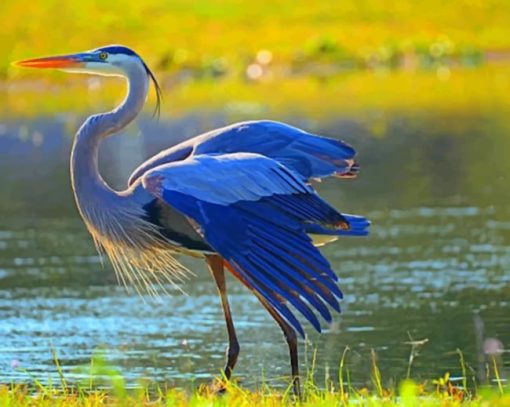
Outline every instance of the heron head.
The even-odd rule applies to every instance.
[[[132,69],[142,69],[146,72],[147,76],[153,83],[155,87],[157,95],[157,106],[156,110],[159,111],[160,100],[161,96],[161,89],[153,73],[139,55],[128,47],[120,45],[110,45],[84,52],[73,54],[33,58],[15,62],[14,65],[22,67],[35,68],[56,69],[73,73],[83,73],[107,76],[126,76]]]

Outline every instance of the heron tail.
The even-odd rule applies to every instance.
[[[305,230],[307,234],[315,236],[326,236],[330,237],[343,236],[365,236],[369,234],[370,221],[364,217],[355,215],[342,214],[349,226],[348,228],[334,228],[327,225],[317,223],[307,224]],[[316,242],[320,245],[321,240],[314,238],[314,243]],[[326,242],[322,243],[323,244],[328,243]]]

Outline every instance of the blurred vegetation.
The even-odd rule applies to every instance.
[[[141,380],[135,388],[128,388],[122,374],[114,367],[107,364],[103,355],[97,354],[92,360],[89,366],[83,366],[83,379],[78,383],[72,383],[66,378],[54,351],[53,355],[60,380],[56,383],[43,384],[36,380],[28,385],[0,385],[0,405],[13,407],[22,406],[169,406],[177,407],[192,406],[198,407],[229,406],[249,407],[266,406],[349,406],[398,407],[439,406],[443,407],[456,406],[508,406],[510,402],[509,388],[499,377],[496,369],[495,374],[496,383],[492,386],[488,386],[472,389],[468,388],[468,377],[463,377],[461,382],[454,381],[448,372],[439,378],[419,384],[408,378],[402,381],[399,386],[384,387],[374,351],[371,370],[372,374],[372,386],[357,389],[352,386],[344,363],[348,349],[346,348],[339,363],[338,380],[326,376],[324,383],[319,383],[315,375],[313,361],[303,381],[301,401],[292,394],[290,383],[286,390],[273,390],[263,383],[260,388],[253,390],[242,389],[235,381],[228,381],[218,378],[210,385],[201,385],[192,392],[170,387],[146,380]],[[460,353],[463,368],[463,357]]]
[[[333,76],[327,82],[306,78],[288,78],[284,80],[248,84],[233,80],[224,80],[216,82],[200,81],[165,88],[162,113],[180,116],[187,114],[192,110],[198,110],[204,113],[221,111],[236,118],[248,118],[301,115],[317,119],[329,119],[344,116],[362,116],[371,120],[374,115],[397,113],[441,113],[472,112],[478,114],[491,112],[504,113],[510,108],[510,71],[505,67],[484,67],[476,70],[460,69],[454,72],[446,82],[437,79],[435,75],[428,72],[411,73],[400,71],[381,76],[368,72]],[[43,79],[37,82],[29,81],[9,85],[0,101],[0,116],[12,116],[53,114],[57,111],[73,112],[108,110],[124,96],[123,83],[113,78],[98,79],[94,77],[61,74],[63,81],[58,83]],[[145,108],[148,114],[152,113],[153,104]],[[42,77],[46,76],[47,72],[38,72]]]
[[[261,116],[266,110],[304,107],[311,113],[335,112],[340,109],[379,108],[431,109],[435,106],[459,109],[508,105],[510,46],[510,2],[490,0],[423,1],[347,0],[343,1],[327,0],[316,2],[280,0],[247,4],[239,0],[160,1],[156,0],[115,2],[46,0],[32,4],[7,0],[0,4],[3,21],[0,30],[0,72],[3,115],[32,113],[49,113],[64,106],[74,110],[109,106],[121,96],[98,79],[69,77],[60,73],[27,72],[10,66],[10,61],[33,56],[80,51],[111,43],[121,43],[136,49],[157,73],[172,102],[164,105],[164,111],[177,113],[188,108],[214,109],[218,108]],[[40,92],[53,90],[57,98],[47,95],[41,100]],[[67,95],[70,83],[79,85]],[[31,100],[30,93],[37,95],[38,101]]]
[[[420,2],[377,0],[325,0],[313,3],[303,0],[279,0],[246,4],[239,0],[173,0],[168,2],[157,0],[113,2],[45,0],[29,6],[25,3],[12,0],[5,0],[0,7],[3,20],[0,35],[13,41],[2,41],[0,52],[4,69],[11,60],[35,53],[52,53],[77,49],[87,49],[113,42],[129,44],[147,58],[152,65],[167,70],[189,68],[196,76],[221,75],[233,65],[255,61],[259,50],[267,50],[273,54],[275,61],[298,65],[308,60],[336,62],[365,66],[402,64],[405,57],[416,55],[420,64],[429,65],[454,57],[469,65],[477,65],[482,52],[508,50],[510,46],[510,4],[506,1],[457,0],[449,2],[430,0]]]

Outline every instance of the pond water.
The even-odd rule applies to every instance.
[[[504,346],[510,344],[510,201],[509,175],[510,128],[502,114],[395,115],[388,117],[378,115],[373,119],[337,118],[319,121],[280,116],[274,117],[322,134],[344,138],[358,149],[362,172],[356,181],[327,181],[318,186],[321,193],[339,209],[368,216],[374,224],[368,238],[342,239],[322,249],[340,277],[344,295],[343,311],[320,336],[307,327],[308,339],[300,345],[303,372],[309,364],[314,347],[317,351],[317,378],[321,384],[326,374],[336,377],[339,360],[346,346],[350,347],[346,361],[353,384],[370,384],[372,348],[385,383],[397,382],[406,376],[411,348],[408,341],[428,339],[413,362],[410,375],[419,380],[436,378],[449,371],[455,376],[462,375],[457,348],[464,353],[470,377],[480,373],[482,340],[495,337]],[[68,380],[79,380],[94,353],[104,352],[107,363],[119,369],[133,387],[142,377],[186,387],[211,380],[222,368],[226,343],[226,330],[214,285],[202,261],[186,259],[184,263],[196,273],[183,287],[186,295],[170,288],[171,295],[152,300],[118,286],[109,263],[102,266],[72,201],[67,171],[72,129],[80,119],[65,117],[3,121],[0,132],[0,382],[47,381],[58,377],[50,350],[55,349]],[[243,385],[254,388],[262,379],[274,385],[284,385],[289,371],[286,345],[278,328],[251,294],[231,277],[228,290],[242,350],[236,372]],[[106,141],[101,153],[101,165],[106,178],[119,188],[135,165],[156,150],[229,121],[224,115],[198,114],[181,119],[154,121],[144,117],[122,136]],[[506,377],[510,362],[503,352],[501,374]],[[373,123],[384,126],[384,133],[373,136]]]

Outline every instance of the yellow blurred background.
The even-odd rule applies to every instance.
[[[0,5],[2,20],[0,27],[0,106],[4,115],[27,115],[49,113],[63,108],[80,111],[108,107],[123,95],[115,81],[53,73],[24,71],[10,65],[11,61],[28,57],[85,50],[112,43],[124,44],[136,50],[157,73],[167,96],[163,114],[182,115],[190,109],[223,110],[249,116],[279,110],[316,115],[330,115],[340,111],[357,114],[368,109],[409,110],[413,111],[430,110],[500,109],[509,106],[510,18],[510,2],[491,0],[422,1],[342,0],[305,1],[281,0],[249,3],[238,0],[211,0],[79,1],[46,0],[32,3],[4,0]],[[52,90],[41,98],[40,92]]]

